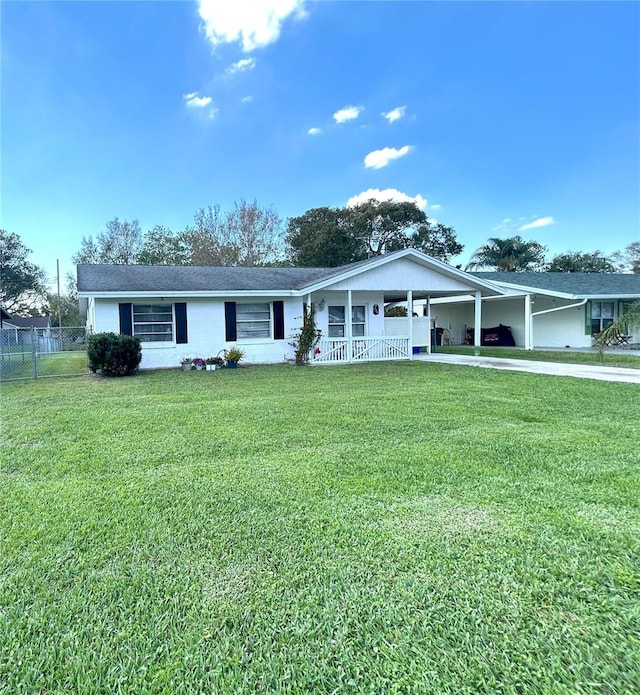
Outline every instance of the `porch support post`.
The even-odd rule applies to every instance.
[[[412,290],[407,290],[407,313],[408,317],[409,337],[409,358],[413,360],[413,295]]]
[[[526,350],[533,350],[532,331],[531,299],[531,295],[527,293],[524,298],[524,305],[525,333],[524,340],[525,344],[524,346]]]
[[[481,347],[481,324],[482,320],[481,295],[481,291],[479,290],[475,293],[474,316],[474,347]]]
[[[430,354],[432,353],[432,338],[431,321],[432,319],[431,314],[431,310],[430,295],[427,295],[426,300],[426,305],[427,313],[426,313],[428,324],[427,350],[427,353]]]
[[[353,347],[352,324],[352,291],[350,288],[347,293],[347,304],[345,322],[346,335],[348,340],[348,362],[353,362]]]

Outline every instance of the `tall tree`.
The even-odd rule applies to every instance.
[[[458,242],[453,228],[439,223],[433,223],[428,220],[424,225],[423,223],[410,238],[410,245],[430,256],[436,258],[445,262],[449,262],[452,256],[455,256],[462,252],[464,246]]]
[[[99,233],[96,239],[91,236],[82,238],[81,249],[72,257],[73,263],[102,264],[134,264],[138,262],[138,254],[142,245],[142,233],[137,220],[129,221],[125,220],[121,221],[115,218],[107,223],[105,231]]]
[[[372,199],[348,209],[355,233],[364,246],[367,257],[381,255],[387,252],[405,248],[410,245],[409,233],[414,231],[421,225],[425,224],[427,220],[425,213],[411,202],[382,201]]]
[[[286,238],[289,259],[293,265],[308,267],[337,267],[366,257],[362,246],[354,233],[349,217],[349,211],[345,208],[320,207],[311,209],[302,215],[288,219]]]
[[[137,257],[137,263],[144,265],[189,265],[191,261],[192,250],[184,233],[178,234],[163,226],[156,226],[144,235],[141,247]]]
[[[307,211],[304,215],[289,219],[286,238],[290,260],[296,265],[334,267],[405,248],[412,247],[445,261],[462,250],[462,245],[457,242],[453,228],[430,222],[425,215],[414,203],[370,200],[360,205],[347,208],[317,208]]]
[[[640,274],[640,241],[635,241],[628,244],[622,252],[618,252],[614,254],[614,258],[620,265],[620,270],[623,272],[631,272],[636,274]]]
[[[224,265],[223,260],[224,233],[223,226],[224,220],[218,205],[198,209],[194,215],[194,225],[187,228],[183,233],[183,237],[190,250],[190,264],[195,265],[211,266]]]
[[[570,252],[559,254],[553,257],[548,267],[548,272],[574,272],[597,273],[611,273],[616,272],[616,267],[611,259],[607,258],[603,253],[598,250],[592,253]]]
[[[281,260],[283,253],[283,222],[275,209],[271,207],[260,207],[255,199],[250,202],[244,200],[234,203],[234,209],[227,213],[223,226],[223,244],[225,265],[244,266],[261,266]]]
[[[18,316],[38,315],[46,297],[46,276],[44,270],[27,259],[31,250],[24,245],[18,235],[0,229],[0,305],[11,314]]]
[[[466,268],[468,270],[477,270],[483,268],[509,272],[526,271],[541,271],[544,267],[544,255],[547,247],[534,241],[524,241],[519,235],[505,239],[495,238],[488,238],[488,243],[475,250]]]

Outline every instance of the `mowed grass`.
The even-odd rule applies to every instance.
[[[581,352],[568,350],[525,350],[521,348],[497,347],[448,346],[437,346],[436,351],[447,354],[474,355],[511,359],[517,359],[552,362],[558,362],[574,364],[583,364],[599,366],[631,368],[640,369],[640,350],[629,350],[624,354],[617,352],[613,353],[605,350],[603,357],[595,349]]]
[[[87,353],[83,351],[67,351],[49,354],[41,352],[37,357],[37,373],[39,377],[44,377],[66,375],[77,375],[89,373]],[[34,378],[34,366],[32,353],[2,354],[0,367],[2,380],[26,379]]]
[[[2,388],[2,495],[0,499],[0,693],[635,693],[640,683],[640,390],[638,386],[410,362],[333,367],[253,367],[215,372],[155,372],[124,379],[86,377],[5,384]]]

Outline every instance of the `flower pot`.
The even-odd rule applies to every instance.
[[[227,363],[227,367],[231,369],[233,369],[237,368],[238,364],[237,362],[229,361]]]
[[[217,365],[213,364],[207,364],[206,366],[206,370],[209,371],[214,371],[217,369]]]
[[[198,371],[202,371],[203,369],[203,365],[196,365],[196,370]]]
[[[190,363],[184,363],[181,365],[182,371],[190,371],[192,368],[192,364]]]

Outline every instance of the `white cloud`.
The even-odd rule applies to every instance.
[[[539,218],[527,224],[522,225],[518,229],[518,231],[526,231],[531,229],[535,229],[548,226],[555,224],[555,219],[551,216],[547,216],[545,217]]]
[[[356,119],[362,111],[362,107],[352,106],[346,106],[333,114],[333,118],[337,123],[341,123],[352,120]]]
[[[419,209],[424,210],[427,206],[427,200],[419,194],[413,197],[396,189],[383,189],[385,190],[375,189],[370,189],[350,198],[347,202],[347,207],[352,207],[366,202],[371,199],[382,201],[405,202],[414,202]]]
[[[393,160],[406,155],[411,151],[412,147],[407,145],[402,147],[399,149],[386,147],[380,150],[373,151],[366,155],[364,162],[366,168],[380,169],[386,166]]]
[[[233,64],[227,68],[227,74],[233,74],[254,69],[257,63],[256,59],[252,57],[248,58],[242,59]]]
[[[385,118],[391,123],[402,118],[405,114],[406,106],[399,106],[386,113],[383,111],[381,115]]]
[[[283,22],[288,18],[300,19],[306,16],[304,8],[305,0],[212,0],[198,0],[198,10],[207,39],[215,47],[222,44],[239,42],[246,53],[275,42],[279,37]]]
[[[241,103],[249,103],[253,101],[253,97],[249,95],[247,96],[246,96],[241,99]]]
[[[429,208],[431,210],[440,210],[442,206],[439,204],[432,204],[434,205],[430,205]]]
[[[186,106],[192,108],[202,108],[207,106],[212,102],[212,98],[207,96],[205,97],[200,97],[196,91],[192,93],[182,95],[186,105]]]
[[[322,129],[316,127],[312,127],[306,132],[310,135],[317,135],[322,133]]]

